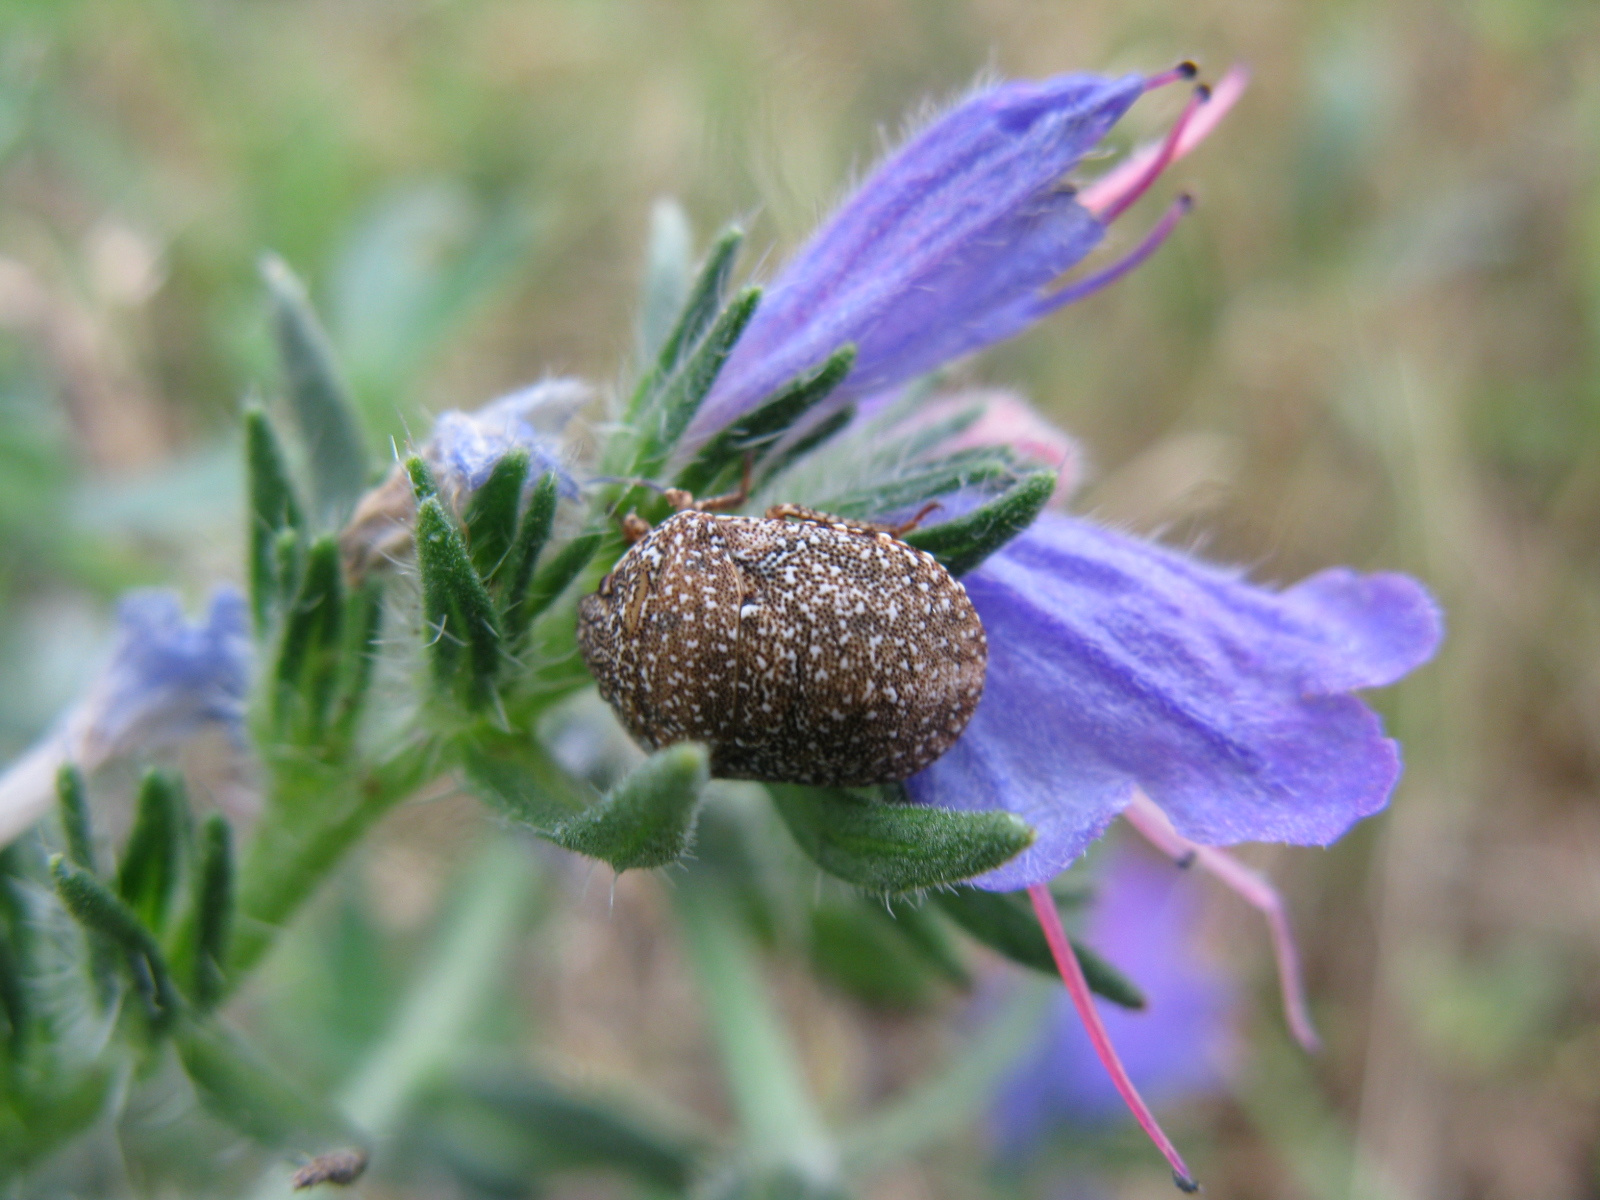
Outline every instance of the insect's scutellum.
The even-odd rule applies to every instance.
[[[933,557],[904,543],[888,531],[781,506],[764,517],[726,516],[690,507],[640,538],[580,607],[579,645],[603,695],[635,738],[650,750],[692,739],[711,747],[713,773],[725,777],[838,786],[860,786],[904,780],[941,756],[963,732],[982,694],[987,658],[984,629],[963,588]]]

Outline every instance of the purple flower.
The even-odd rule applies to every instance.
[[[1087,933],[1145,992],[1149,1006],[1137,1013],[1097,1000],[1097,1006],[1136,1087],[1157,1106],[1214,1090],[1221,1084],[1229,1049],[1228,1019],[1234,996],[1230,981],[1198,956],[1193,945],[1200,898],[1191,878],[1171,864],[1131,845],[1116,846],[1102,877]],[[1062,1126],[1102,1126],[1118,1119],[1127,1111],[1099,1061],[1068,996],[1063,992],[1052,1006],[1037,1043],[1018,1062],[998,1090],[989,1121],[997,1154],[1008,1159],[1025,1158],[1053,1129]]]
[[[91,771],[113,758],[173,748],[206,725],[220,727],[241,741],[252,659],[247,601],[237,589],[225,587],[215,590],[204,622],[189,624],[176,594],[162,590],[135,591],[122,598],[117,609],[118,632],[108,661],[79,702],[65,714],[54,730],[0,777],[0,846],[11,840],[50,807],[56,770],[69,761]]]
[[[420,452],[433,471],[442,497],[459,513],[464,511],[473,493],[487,481],[496,464],[511,451],[522,450],[529,456],[528,489],[548,470],[556,473],[560,494],[573,499],[580,493],[576,483],[563,464],[561,435],[571,417],[593,394],[589,386],[575,379],[555,378],[519,389],[470,412],[448,410],[438,415]],[[403,465],[398,462],[385,480],[362,497],[339,538],[347,570],[356,577],[400,558],[410,547],[416,504],[412,483]]]
[[[1349,692],[1391,683],[1431,657],[1441,637],[1441,614],[1423,587],[1405,576],[1329,570],[1279,592],[1176,552],[1075,519],[1048,513],[964,581],[989,636],[990,658],[985,693],[973,720],[952,751],[907,783],[913,797],[923,803],[966,809],[1004,808],[1026,819],[1040,835],[1025,853],[975,882],[1005,891],[1049,880],[1081,853],[1142,789],[1186,838],[1211,845],[1253,840],[1325,845],[1385,804],[1400,770],[1399,753],[1375,714]]]
[[[177,595],[169,591],[152,589],[130,593],[118,603],[118,635],[109,661],[88,692],[80,709],[82,765],[92,768],[111,757],[174,746],[201,726],[212,722],[241,737],[251,664],[248,606],[243,594],[229,586],[214,591],[203,623],[189,624]]]
[[[486,482],[495,464],[509,452],[520,449],[529,454],[531,482],[547,471],[556,471],[565,495],[576,496],[576,488],[558,456],[559,436],[570,418],[593,394],[587,385],[577,380],[557,378],[540,382],[506,395],[470,413],[450,409],[437,417],[423,454],[439,475],[439,484],[448,496],[463,498]]]
[[[857,345],[856,364],[834,399],[861,396],[893,387],[963,354],[1015,335],[1044,315],[1132,265],[1152,250],[1159,236],[1103,276],[1053,293],[1048,288],[1101,242],[1107,224],[1180,151],[1179,140],[1196,104],[1172,133],[1161,160],[1088,206],[1064,178],[1146,90],[1193,71],[1189,65],[1161,76],[1128,75],[1114,81],[1086,73],[1004,83],[972,93],[889,156],[790,261],[768,290],[685,438],[690,444],[701,441],[848,342]]]

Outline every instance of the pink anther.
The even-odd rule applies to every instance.
[[[1295,1039],[1307,1052],[1315,1052],[1322,1047],[1309,1013],[1298,952],[1282,898],[1269,880],[1221,849],[1196,843],[1178,834],[1167,817],[1143,792],[1135,791],[1134,798],[1122,816],[1155,847],[1181,865],[1197,864],[1265,916],[1271,935],[1286,1021]]]
[[[1197,1192],[1199,1187],[1174,1145],[1164,1132],[1133,1084],[1110,1039],[1094,1003],[1085,977],[1063,928],[1053,895],[1046,884],[1037,884],[1027,890],[1063,982],[1094,1049],[1115,1087],[1139,1124],[1171,1166],[1176,1185],[1184,1192]]]

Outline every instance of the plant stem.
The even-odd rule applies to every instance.
[[[425,741],[404,750],[361,777],[331,780],[329,788],[318,787],[316,779],[292,773],[269,798],[239,873],[238,919],[228,958],[225,987],[233,987],[274,943],[289,916],[309,897],[347,850],[390,808],[417,789],[438,768],[436,747]]]
[[[691,875],[681,880],[673,895],[689,957],[709,1013],[709,1026],[719,1049],[746,1150],[758,1165],[791,1167],[813,1183],[828,1185],[838,1173],[838,1151],[810,1097],[797,1056],[758,970],[753,946],[732,915],[732,906],[715,883]]]

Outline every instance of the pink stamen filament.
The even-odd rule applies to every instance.
[[[1127,256],[1096,274],[1061,288],[1040,298],[1035,309],[1035,315],[1040,316],[1082,299],[1119,279],[1139,266],[1154,253],[1172,232],[1180,219],[1193,208],[1193,199],[1186,194],[1178,197],[1156,225]]]
[[[1185,60],[1170,69],[1147,78],[1143,89],[1148,92],[1178,81],[1194,79],[1198,73],[1198,66],[1192,61]]]
[[[1152,165],[1164,155],[1163,167],[1187,155],[1211,133],[1241,96],[1249,81],[1248,71],[1237,65],[1224,74],[1211,89],[1210,100],[1196,109],[1192,100],[1178,126],[1158,144],[1134,153],[1120,165],[1080,191],[1077,201],[1103,221],[1114,219],[1108,213],[1114,204],[1118,215],[1133,201],[1118,203],[1136,187],[1135,200],[1154,178],[1147,179]]]
[[[1210,89],[1202,84],[1195,88],[1179,117],[1160,144],[1154,159],[1149,162],[1142,175],[1133,181],[1122,194],[1115,197],[1097,215],[1105,225],[1113,222],[1146,192],[1175,157],[1177,147],[1185,129],[1210,97]]]
[[[1087,981],[1067,938],[1053,896],[1046,884],[1037,884],[1027,890],[1063,982],[1094,1049],[1116,1089],[1139,1124],[1171,1166],[1176,1184],[1183,1192],[1196,1192],[1199,1187],[1174,1145],[1161,1128],[1129,1077],[1111,1041],[1092,998]]]
[[[1143,792],[1137,792],[1123,815],[1131,825],[1155,847],[1181,865],[1198,864],[1265,917],[1269,927],[1286,1021],[1297,1042],[1308,1052],[1319,1051],[1321,1043],[1310,1016],[1298,951],[1283,900],[1269,880],[1221,849],[1196,843],[1178,834],[1164,813]]]

